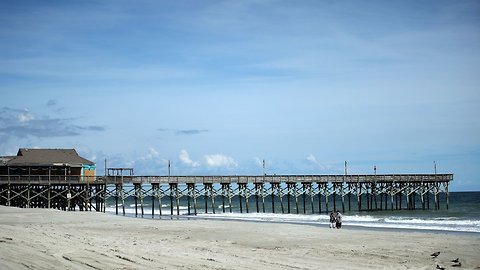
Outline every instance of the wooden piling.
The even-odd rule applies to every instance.
[[[232,213],[232,198],[231,189],[230,185],[227,185],[227,192],[228,198],[229,208],[229,212]]]
[[[315,213],[314,206],[314,198],[313,185],[311,182],[309,185],[309,192],[311,203],[311,209],[313,215]]]
[[[173,186],[175,185],[170,183],[169,185],[170,187],[169,192],[170,190],[170,215],[174,216],[174,209],[173,196],[174,198],[173,191]]]
[[[223,184],[222,182],[222,213],[225,213],[225,205],[226,189],[226,184]]]
[[[351,186],[350,185],[349,183],[348,201],[348,207],[350,212],[351,210],[351,194],[350,190],[352,190]]]
[[[123,189],[123,185],[124,184],[120,185],[121,196],[122,206],[122,211],[124,217],[125,215],[125,194]]]
[[[155,197],[157,185],[156,184],[152,184],[151,195],[151,212],[152,218],[154,218],[155,210]]]
[[[138,187],[138,190],[140,202],[141,215],[143,218],[144,214],[144,210],[143,193],[141,183]]]
[[[242,190],[244,185],[243,184],[239,184],[238,187],[239,190],[238,195],[239,199],[240,213],[243,213],[243,209],[242,204],[243,203],[242,196]]]
[[[249,213],[249,200],[248,187],[246,183],[244,187],[245,197],[245,202],[246,212]]]
[[[265,212],[265,199],[264,188],[264,184],[260,184],[261,190],[262,206],[262,210],[264,214]]]
[[[336,203],[337,197],[336,199],[337,195],[337,185],[335,182],[333,185],[333,194],[332,192],[333,200],[333,210],[335,211],[337,210]]]
[[[362,203],[362,184],[358,184],[357,187],[357,207],[358,211],[359,211],[363,210],[361,209]]]
[[[197,207],[196,200],[197,198],[195,185],[193,185],[193,194],[194,210],[194,215],[197,215]]]
[[[325,204],[325,208],[326,208],[325,210],[327,214],[329,211],[329,196],[327,184],[325,184],[324,186],[324,190]]]
[[[213,214],[215,214],[216,209],[215,202],[215,196],[213,188],[213,185],[209,185],[210,195],[211,199],[212,209]]]
[[[255,196],[256,208],[256,212],[258,213],[260,212],[259,203],[259,193],[258,184],[255,184]]]
[[[291,192],[290,185],[291,184],[287,183],[287,212],[288,214],[292,213],[290,211],[290,202]]]
[[[274,190],[275,184],[272,183],[271,186],[271,198],[272,212],[275,213],[275,199]]]
[[[299,214],[298,199],[298,194],[296,182],[294,185],[293,183],[294,191],[294,196],[295,202],[296,214]]]
[[[162,216],[162,196],[163,196],[160,184],[158,185],[157,194],[156,192],[157,196],[158,204],[159,216]]]
[[[321,196],[322,184],[318,183],[317,182],[318,194],[318,202],[319,214],[323,213],[322,212],[321,201],[322,201],[321,198],[322,200]]]
[[[306,214],[306,189],[305,184],[302,184],[302,189],[303,205],[303,214]]]
[[[280,184],[278,184],[277,187],[277,194],[279,198],[282,214],[284,213],[284,207],[283,202],[282,189]]]
[[[177,215],[180,215],[180,201],[179,203],[180,198],[179,193],[178,184],[173,185],[175,186],[175,197],[176,207]]]

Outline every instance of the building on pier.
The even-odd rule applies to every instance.
[[[53,208],[65,210],[90,210],[94,209],[100,212],[100,203],[103,201],[100,196],[103,191],[101,185],[95,185],[94,183],[97,178],[95,174],[95,163],[78,155],[75,149],[36,149],[20,148],[16,156],[6,156],[0,157],[0,204],[9,206],[26,207]]]
[[[0,175],[23,176],[37,176],[62,177],[81,176],[86,181],[93,180],[95,176],[95,163],[80,156],[78,154],[75,149],[36,149],[20,148],[16,156],[4,156],[0,157]]]

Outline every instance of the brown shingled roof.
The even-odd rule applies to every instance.
[[[85,164],[86,165],[94,165],[95,163],[79,156],[75,149],[34,149],[20,148],[17,154],[17,156],[7,162],[9,166],[47,166],[56,164],[60,164],[79,165]]]

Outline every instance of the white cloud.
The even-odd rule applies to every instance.
[[[145,161],[150,160],[154,160],[159,159],[160,155],[158,151],[155,148],[151,147],[150,147],[145,155],[140,158],[140,160]]]
[[[181,150],[179,156],[180,161],[187,165],[191,166],[192,167],[198,167],[200,165],[199,163],[194,161],[190,159],[188,152],[185,150]]]
[[[332,169],[332,166],[323,164],[319,161],[317,159],[313,154],[311,154],[306,157],[306,159],[307,161],[312,164],[319,168],[319,169],[323,171],[327,171]]]
[[[159,156],[159,152],[155,149],[151,147],[150,149],[149,147],[149,153],[148,151],[147,158],[150,159],[157,158]]]
[[[126,163],[127,167],[130,168],[134,168],[136,163],[135,160],[131,160],[127,162]]]
[[[258,157],[254,157],[255,164],[261,167],[263,167],[263,160]]]
[[[28,109],[24,109],[22,113],[18,115],[18,120],[23,123],[26,122],[28,122],[34,119],[34,115],[29,112]]]
[[[306,160],[307,158],[307,162],[308,161],[315,164],[319,164],[318,160],[316,158],[313,154],[309,154],[311,155],[307,156]]]
[[[165,160],[167,159],[161,157],[160,153],[155,148],[151,147],[149,149],[148,147],[148,152],[139,158],[138,162],[135,163],[136,167],[141,168],[138,170],[145,170],[149,172],[149,173],[153,173],[157,170],[161,168],[163,168],[168,164],[168,160]]]
[[[210,167],[237,167],[238,165],[233,158],[222,154],[213,154],[204,156],[207,164]]]

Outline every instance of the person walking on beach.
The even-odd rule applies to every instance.
[[[333,210],[330,214],[330,228],[334,228],[332,229],[336,228],[336,215],[334,211]]]
[[[341,212],[337,210],[336,213],[336,222],[335,226],[336,225],[335,227],[338,229],[340,229],[342,226],[342,218],[343,218],[341,213],[339,213]]]

